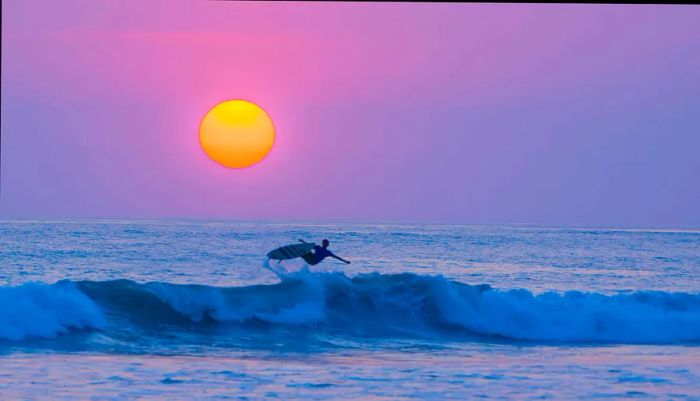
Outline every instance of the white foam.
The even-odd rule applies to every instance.
[[[51,338],[74,329],[95,328],[102,327],[105,321],[101,309],[82,293],[71,282],[63,282],[52,285],[29,283],[14,287],[0,287],[0,339],[13,340],[21,340],[32,337]]]

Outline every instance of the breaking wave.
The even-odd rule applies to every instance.
[[[52,338],[59,334],[67,333],[72,330],[83,329],[93,329],[101,327],[105,321],[101,309],[71,282],[61,282],[53,285],[34,283],[29,283],[14,287],[0,287],[0,339],[13,340],[20,340],[30,337]]]
[[[0,287],[0,339],[13,341],[35,338],[54,338],[58,335],[89,330],[124,341],[137,341],[145,336],[185,333],[189,336],[171,336],[169,341],[181,341],[206,334],[208,343],[238,336],[237,346],[246,346],[280,328],[286,333],[301,332],[305,338],[316,335],[326,338],[385,339],[396,337],[457,341],[518,341],[568,343],[648,343],[663,344],[700,342],[700,294],[657,292],[638,292],[615,295],[573,291],[562,293],[551,292],[536,294],[526,290],[498,290],[486,285],[466,285],[438,276],[368,274],[350,278],[338,273],[314,273],[304,271],[282,276],[279,284],[223,288],[201,285],[180,285],[160,282],[140,283],[127,280],[74,282],[62,281],[52,285],[30,283],[15,287]],[[138,336],[123,336],[123,332],[139,332]]]

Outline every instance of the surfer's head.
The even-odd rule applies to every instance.
[[[325,239],[322,241],[322,245],[325,249],[326,248],[328,247],[330,243],[329,240]]]

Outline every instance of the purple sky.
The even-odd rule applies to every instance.
[[[2,187],[0,216],[60,218],[188,217],[275,220],[554,224],[700,227],[700,6],[539,5],[483,4],[242,3],[210,1],[47,1],[7,0],[3,1],[2,114]],[[202,115],[218,101],[239,97],[257,102],[272,116],[278,132],[275,146],[264,162],[245,170],[228,170],[208,159],[199,147],[197,130]]]

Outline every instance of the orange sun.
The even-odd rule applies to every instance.
[[[199,130],[199,138],[202,149],[211,159],[224,166],[231,168],[243,168],[248,167],[260,161],[268,154],[272,147],[275,139],[275,131],[271,118],[262,108],[251,102],[243,100],[228,100],[218,104],[208,111],[202,120]]]

